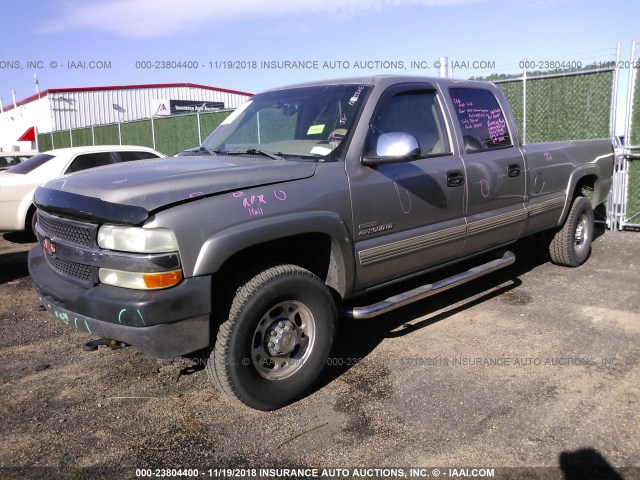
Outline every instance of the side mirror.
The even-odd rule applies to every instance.
[[[403,132],[392,132],[379,135],[377,140],[375,157],[365,158],[363,163],[366,165],[373,165],[385,163],[402,162],[419,156],[420,152],[420,146],[415,136],[411,134]]]

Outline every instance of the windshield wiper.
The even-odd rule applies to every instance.
[[[246,151],[248,152],[247,153],[255,154],[255,153],[264,155],[275,160],[284,160],[284,157],[282,156],[282,152],[278,152],[278,154],[261,150],[255,149],[250,149]]]
[[[205,151],[207,151],[210,155],[214,156],[220,153],[219,151],[213,150],[203,146],[202,147],[201,145],[200,150]]]
[[[214,156],[220,153],[220,151],[210,149],[202,145],[198,147],[190,150],[191,151],[195,153],[196,152],[207,152],[209,155]]]
[[[223,155],[231,155],[254,154],[259,154],[270,158],[276,160],[285,160],[280,151],[278,154],[261,150],[259,149],[251,148],[251,149],[236,151],[213,151],[219,153]]]

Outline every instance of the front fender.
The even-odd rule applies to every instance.
[[[296,213],[262,219],[239,225],[218,232],[205,241],[198,255],[193,272],[193,276],[210,275],[218,271],[228,258],[248,248],[267,242],[302,234],[321,233],[328,235],[331,239],[332,254],[337,265],[338,283],[343,291],[339,293],[344,294],[352,289],[355,269],[352,243],[348,234],[348,229],[339,215],[333,212],[319,211],[313,212]]]

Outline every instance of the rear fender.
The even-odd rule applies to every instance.
[[[557,225],[562,226],[568,216],[571,206],[576,195],[576,190],[581,181],[587,177],[596,177],[593,181],[593,195],[591,203],[594,208],[605,200],[611,184],[610,177],[607,182],[600,181],[603,176],[603,165],[598,164],[599,159],[604,159],[604,157],[600,157],[592,163],[580,165],[574,169],[569,178],[566,191],[565,204]]]

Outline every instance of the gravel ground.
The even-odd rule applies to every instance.
[[[91,337],[73,330],[47,313],[39,311],[26,266],[27,239],[6,233],[0,244],[0,478],[136,478],[136,468],[198,468],[202,477],[227,478],[243,470],[220,472],[212,469],[282,469],[263,473],[272,479],[305,476],[285,469],[350,469],[324,473],[334,477],[392,477],[397,471],[380,472],[375,468],[425,468],[406,476],[435,478],[434,467],[445,477],[479,478],[463,468],[495,468],[499,478],[640,478],[640,235],[631,232],[607,233],[596,239],[590,260],[578,269],[555,267],[533,239],[514,247],[517,264],[474,282],[370,321],[343,321],[339,344],[326,376],[315,392],[297,403],[274,412],[259,412],[228,403],[211,386],[199,360],[183,358],[162,361],[147,358],[131,348],[85,352],[81,347]]]

